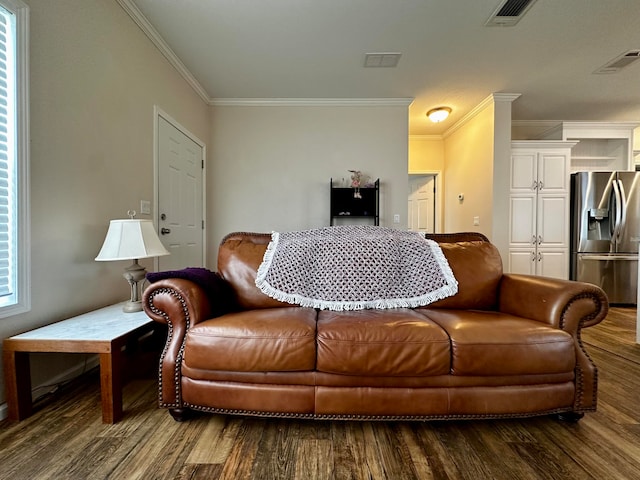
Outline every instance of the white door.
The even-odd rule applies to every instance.
[[[569,243],[569,221],[567,217],[567,205],[569,201],[568,195],[564,194],[539,194],[537,208],[537,243],[542,246],[567,247]]]
[[[435,233],[435,175],[427,175],[409,179],[409,186],[408,209],[408,230],[413,231],[431,233]]]
[[[536,254],[534,250],[530,249],[510,249],[509,252],[509,263],[508,261],[509,272],[515,274],[521,274],[534,275],[536,272]]]
[[[551,193],[566,193],[569,189],[569,176],[567,173],[569,170],[568,166],[569,158],[566,153],[556,153],[542,152],[539,157],[538,170],[539,192],[542,193],[546,192]]]
[[[158,217],[157,222],[160,238],[171,255],[159,257],[159,270],[171,270],[189,267],[200,267],[204,265],[203,250],[204,221],[203,214],[203,147],[163,117],[158,115],[157,151],[158,159]]]
[[[535,192],[535,183],[537,179],[537,154],[535,151],[529,152],[526,151],[511,155],[511,169],[510,188],[512,192],[523,193],[528,193]]]
[[[536,239],[536,198],[535,194],[517,195],[512,195],[510,199],[510,235],[509,240],[511,246],[528,247],[532,246],[535,247]]]
[[[568,279],[568,268],[569,264],[568,251],[567,249],[551,249],[549,250],[543,249],[538,250],[537,267],[537,275],[562,279]]]

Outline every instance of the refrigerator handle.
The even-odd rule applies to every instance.
[[[612,184],[613,188],[615,206],[614,219],[614,225],[610,235],[612,235],[611,242],[615,243],[619,237],[619,233],[622,214],[622,201],[619,186],[617,180],[613,180]]]
[[[626,225],[627,211],[627,204],[626,193],[624,187],[624,185],[621,180],[617,180],[620,194],[620,208],[621,212],[620,217],[620,221],[618,225],[618,229],[616,241],[620,241],[620,238]]]
[[[625,255],[617,254],[613,255],[607,254],[579,254],[579,260],[584,261],[605,261],[609,262],[614,261],[638,261],[638,255]]]

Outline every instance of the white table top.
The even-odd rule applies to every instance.
[[[45,326],[11,337],[13,339],[36,340],[64,340],[109,341],[119,337],[153,321],[143,311],[131,313],[125,313],[122,309],[124,302],[93,311]]]

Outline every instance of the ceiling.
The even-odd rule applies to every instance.
[[[514,27],[491,27],[483,26],[502,0],[118,0],[126,9],[142,15],[189,72],[196,89],[213,105],[227,99],[332,99],[414,99],[409,109],[410,135],[441,135],[493,92],[522,94],[513,104],[514,120],[640,121],[640,59],[615,74],[593,74],[595,70],[629,50],[640,49],[640,0],[537,0]],[[396,68],[364,68],[365,53],[398,52],[402,55]],[[428,109],[445,104],[453,109],[451,117],[438,125],[425,118]]]

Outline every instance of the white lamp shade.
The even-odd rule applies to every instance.
[[[105,240],[101,249],[95,261],[108,261],[138,259],[168,255],[169,253],[158,238],[151,220],[133,219],[120,219],[116,220],[111,220]]]

